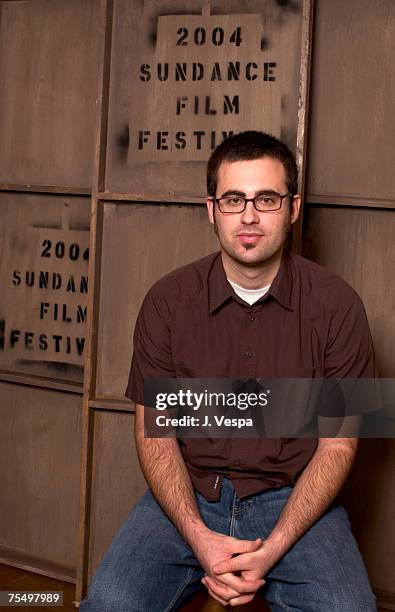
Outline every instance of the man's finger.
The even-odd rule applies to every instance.
[[[239,597],[242,593],[238,591],[231,588],[227,585],[222,582],[216,580],[210,576],[205,576],[202,580],[203,584],[208,587],[220,597],[227,601],[233,597],[234,598]]]
[[[225,599],[229,599],[232,597],[238,597],[242,592],[233,589],[223,582],[219,580],[217,580],[211,576],[204,576],[204,584],[210,587],[210,589],[214,591],[219,595]]]
[[[250,580],[243,577],[236,576],[231,573],[225,573],[218,576],[218,582],[227,586],[240,594],[255,592],[265,584],[265,580],[261,579],[252,579]]]
[[[255,595],[255,593],[250,595],[245,595],[229,600],[228,605],[232,606],[237,606],[244,605],[250,603],[253,599]]]
[[[232,551],[235,553],[239,553],[254,552],[259,549],[262,545],[263,541],[261,538],[256,538],[258,539],[252,541],[248,540],[237,540],[235,537],[232,546]]]
[[[227,560],[221,561],[214,565],[212,569],[216,574],[231,573],[244,570],[249,569],[249,559],[246,559],[246,556],[242,554],[239,555]]]
[[[211,596],[213,598],[223,605],[226,608],[228,606],[228,602],[224,600],[218,596],[208,587],[207,588],[208,592]]]

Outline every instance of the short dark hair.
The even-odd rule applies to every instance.
[[[266,156],[279,160],[285,168],[287,188],[290,194],[296,195],[298,187],[298,174],[295,156],[285,144],[276,138],[263,132],[257,131],[246,131],[231,136],[227,138],[213,151],[208,162],[207,169],[207,192],[209,196],[216,197],[217,179],[218,171],[221,164],[225,161],[230,162],[252,160],[258,159]]]

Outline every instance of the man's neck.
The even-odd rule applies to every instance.
[[[250,266],[242,264],[229,257],[227,253],[221,250],[222,261],[225,272],[228,279],[243,288],[248,289],[259,289],[270,285],[276,276],[280,266],[282,257],[283,248],[269,260],[258,266]]]

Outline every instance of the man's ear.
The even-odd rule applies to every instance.
[[[297,220],[299,216],[301,203],[301,196],[297,194],[293,196],[293,197],[290,204],[290,218],[291,224],[295,223]]]
[[[208,197],[206,199],[206,203],[209,221],[212,224],[214,224],[214,202],[212,198]]]

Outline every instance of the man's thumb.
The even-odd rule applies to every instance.
[[[257,539],[253,541],[249,541],[249,548],[252,550],[257,550],[262,545],[263,541],[261,538],[257,538]]]

